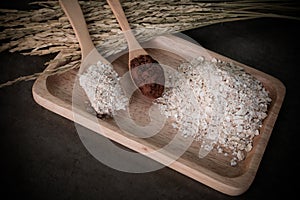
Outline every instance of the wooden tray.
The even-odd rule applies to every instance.
[[[255,176],[270,136],[285,95],[285,87],[279,80],[269,75],[220,55],[202,48],[178,37],[171,35],[160,36],[148,42],[148,46],[152,46],[154,48],[149,50],[152,56],[159,61],[163,57],[168,59],[164,59],[167,63],[163,64],[174,65],[176,68],[181,61],[181,59],[178,55],[195,57],[202,56],[206,57],[211,55],[221,60],[230,61],[244,68],[248,72],[260,80],[269,92],[272,102],[268,111],[268,117],[264,120],[260,135],[254,137],[253,149],[249,152],[244,160],[234,167],[229,166],[230,156],[226,157],[212,150],[204,159],[198,159],[199,145],[195,141],[182,156],[168,167],[173,169],[214,189],[229,195],[237,195],[241,194],[247,190],[251,184]],[[42,106],[62,116],[74,121],[72,109],[72,90],[77,71],[71,70],[62,74],[38,78],[34,84],[32,90],[35,101]],[[163,144],[168,142],[174,135],[174,130],[163,130],[167,134],[162,134],[158,137],[154,137],[150,139],[146,139],[131,137],[127,134],[124,134],[112,120],[101,123],[102,128],[101,131],[97,128],[100,125],[91,120],[92,114],[87,112],[86,108],[82,108],[81,113],[81,119],[76,122],[96,132],[101,134],[114,141],[142,154],[158,148]],[[127,68],[128,55],[123,55],[113,63],[115,69],[120,73],[124,73]],[[159,162],[163,162],[163,156],[151,158]],[[48,69],[57,67],[54,65],[50,65]],[[86,101],[87,97],[82,97],[81,101]],[[169,50],[174,53],[168,53]],[[58,57],[62,56],[61,52]]]

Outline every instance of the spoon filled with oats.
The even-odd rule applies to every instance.
[[[162,96],[164,89],[165,79],[164,75],[164,71],[161,65],[146,52],[139,43],[132,32],[121,5],[118,0],[107,0],[107,1],[117,20],[123,32],[128,44],[129,56],[129,71],[132,79],[134,83],[140,90],[143,95],[151,99],[155,99]]]
[[[120,77],[113,68],[109,61],[102,56],[94,45],[89,33],[83,13],[77,0],[58,0],[61,6],[68,18],[75,33],[81,49],[81,65],[79,71],[79,81],[80,85],[85,92],[92,106],[96,112],[97,116],[101,118],[105,116],[112,116],[115,111],[124,109],[128,102],[128,101],[119,82]],[[74,89],[73,94],[73,101],[75,94],[76,98],[81,93]]]

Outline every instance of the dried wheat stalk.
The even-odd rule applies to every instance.
[[[215,2],[205,3],[200,1],[184,0],[155,0],[147,1],[141,0],[131,1],[129,0],[122,3],[130,24],[133,29],[140,31],[137,36],[140,41],[145,41],[157,35],[165,33],[173,33],[218,23],[256,18],[261,17],[276,17],[300,20],[294,16],[299,10],[299,6],[294,5],[298,3],[285,2],[273,2],[245,1]],[[19,52],[25,55],[42,55],[61,52],[61,51],[68,52],[68,56],[62,58],[58,61],[62,63],[52,74],[58,73],[71,69],[80,64],[80,49],[74,33],[66,17],[60,7],[57,1],[32,2],[40,8],[28,11],[0,9],[0,23],[4,29],[0,34],[0,40],[7,41],[0,45],[0,52],[7,50],[11,52]],[[85,16],[91,36],[95,44],[100,49],[102,56],[108,56],[126,48],[126,44],[116,20],[105,1],[80,1],[81,6]],[[49,72],[43,72],[19,78],[15,80],[0,84],[0,88],[24,80],[32,80],[41,75],[47,74]],[[53,62],[59,62],[54,59],[47,63],[47,65]]]

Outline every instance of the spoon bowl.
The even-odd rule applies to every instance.
[[[120,26],[123,32],[128,44],[129,56],[129,71],[134,84],[139,88],[142,94],[149,98],[154,99],[161,97],[164,91],[164,86],[165,82],[164,71],[160,64],[147,53],[142,47],[136,39],[132,32],[121,5],[118,0],[107,0],[108,3]]]

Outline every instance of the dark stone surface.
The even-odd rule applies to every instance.
[[[1,179],[1,195],[7,195],[12,198],[19,196],[23,198],[38,199],[213,199],[231,199],[236,198],[225,195],[174,171],[168,168],[145,174],[133,174],[116,171],[97,161],[85,148],[79,138],[75,128],[74,123],[41,107],[33,100],[31,91],[33,80],[0,89],[0,106],[1,114],[0,131]],[[299,118],[299,105],[298,94],[300,43],[298,38],[300,34],[298,21],[275,19],[259,19],[239,22],[219,24],[185,32],[205,47],[272,75],[282,81],[286,85],[287,93],[254,182],[248,190],[236,199],[259,199],[275,197],[280,198],[298,194],[299,187],[298,180],[300,167],[299,162],[299,132],[298,128]],[[0,56],[0,83],[20,76],[43,70],[43,63],[51,59],[55,55],[43,56],[23,56],[17,53],[2,52]]]

